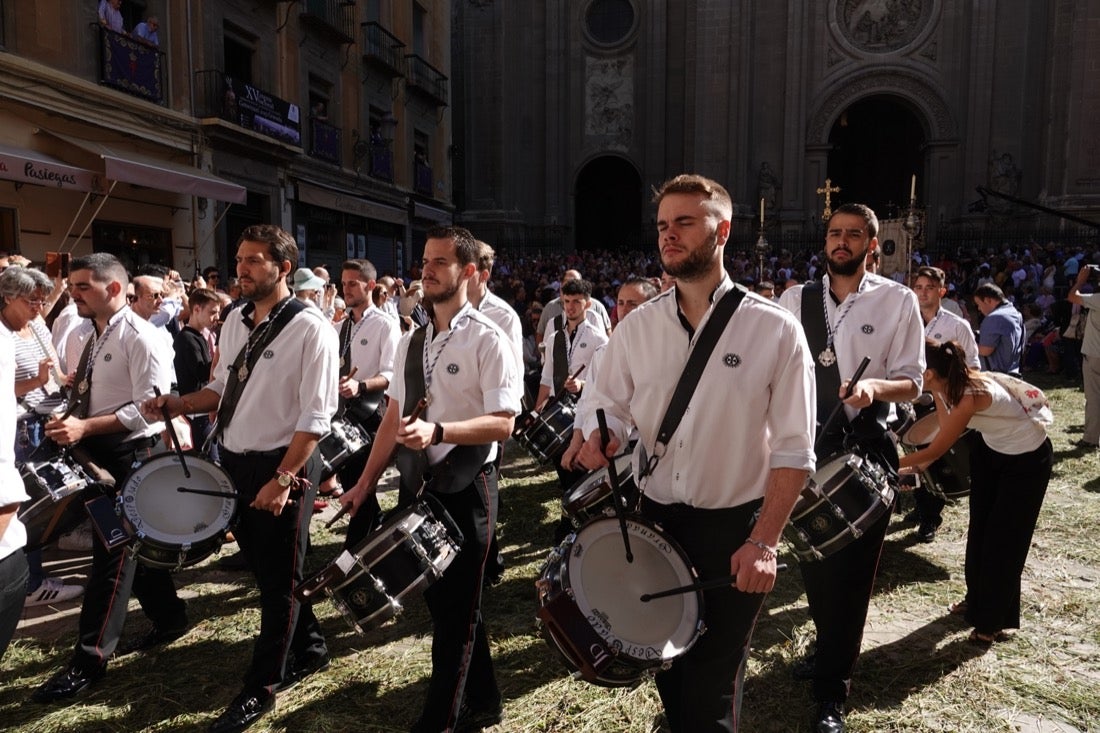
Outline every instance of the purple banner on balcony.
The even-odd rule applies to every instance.
[[[264,135],[297,146],[301,146],[301,116],[299,107],[253,86],[226,76],[225,81],[222,117]]]
[[[312,126],[312,146],[310,152],[311,156],[339,165],[341,164],[341,130],[323,120],[316,118],[311,118]]]
[[[145,43],[133,40],[121,34],[104,29],[101,34],[103,46],[103,82],[120,89],[156,102],[161,102],[163,91],[161,85],[161,54],[158,49]]]

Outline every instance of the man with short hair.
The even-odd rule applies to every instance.
[[[985,283],[974,289],[973,298],[976,306],[983,316],[979,326],[978,350],[983,370],[1019,375],[1020,371],[1020,363],[1024,346],[1024,331],[1022,314],[1005,297],[1001,288],[992,283]]]
[[[115,479],[119,486],[135,463],[148,457],[164,426],[159,417],[142,415],[137,406],[153,396],[156,389],[168,394],[173,381],[172,354],[168,342],[156,334],[155,327],[126,306],[127,272],[120,261],[108,253],[97,253],[73,260],[69,280],[72,297],[93,335],[85,340],[73,384],[70,407],[65,415],[51,419],[45,426],[45,435],[62,447],[77,446]],[[116,650],[127,613],[127,603],[132,590],[154,627],[136,646],[143,650],[179,638],[188,628],[185,603],[177,596],[169,571],[141,566],[125,545],[108,549],[98,537],[93,539],[92,565],[79,619],[78,638],[68,665],[36,690],[31,698],[37,702],[54,702],[76,696],[105,675],[108,660]],[[83,339],[80,329],[69,338]]]
[[[545,306],[536,329],[536,343],[543,344],[548,327],[551,333],[560,328],[564,307],[560,296],[549,301]],[[598,327],[602,327],[606,334],[611,333],[611,321],[606,309],[600,301],[592,301],[591,307],[587,313],[587,317]],[[583,280],[580,272],[576,270],[566,270],[562,275],[561,287],[564,288],[564,284],[572,280]]]
[[[154,47],[159,47],[159,37],[158,33],[159,25],[158,17],[150,15],[144,21],[135,26],[133,33],[134,37]]]
[[[432,307],[432,321],[401,340],[389,394],[393,406],[386,412],[361,479],[339,499],[354,515],[375,487],[370,481],[381,474],[395,448],[400,447],[401,503],[411,503],[421,488],[445,508],[461,531],[463,542],[457,555],[438,581],[423,592],[432,620],[432,670],[422,711],[412,730],[416,733],[478,729],[501,722],[502,707],[481,612],[483,577],[497,516],[496,450],[511,433],[522,390],[521,381],[507,338],[497,325],[468,303],[468,281],[477,274],[478,245],[470,232],[458,226],[429,229],[423,257],[423,297]],[[410,417],[422,394],[428,405],[415,421]]]
[[[174,340],[174,363],[178,393],[185,394],[198,391],[210,381],[213,357],[208,336],[217,325],[221,306],[220,298],[213,290],[201,288],[192,291],[189,296],[189,320]],[[211,425],[208,412],[188,415],[191,424],[194,445],[201,448],[209,432]]]
[[[518,367],[521,374],[523,371],[523,343],[522,326],[518,315],[512,307],[488,288],[488,283],[491,278],[496,253],[488,243],[478,240],[478,265],[477,276],[469,280],[468,291],[468,299],[472,306],[483,313],[496,323],[505,333],[514,349]]]
[[[535,410],[541,412],[550,396],[561,398],[568,392],[575,399],[584,387],[585,377],[575,374],[589,363],[596,349],[607,342],[608,336],[602,329],[593,325],[586,315],[592,305],[591,284],[583,280],[571,279],[562,283],[562,294],[560,298],[564,315],[564,323],[552,333],[547,345],[541,382],[536,402]]]
[[[1082,291],[1092,275],[1097,274],[1094,266],[1088,265],[1080,268],[1067,298],[1070,303],[1089,309],[1081,345],[1083,388],[1085,396],[1085,415],[1083,435],[1076,443],[1076,447],[1094,450],[1100,442],[1100,292],[1087,293]]]

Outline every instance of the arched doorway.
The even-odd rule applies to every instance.
[[[882,218],[894,218],[909,202],[911,176],[915,174],[918,180],[917,200],[923,203],[924,167],[923,149],[928,136],[916,112],[898,97],[881,95],[858,100],[845,108],[833,124],[828,139],[830,146],[827,164],[828,174],[834,184],[843,190],[832,199],[837,203],[866,203]]]
[[[632,164],[620,157],[607,155],[599,157],[586,164],[577,177],[575,200],[575,242],[578,250],[608,249],[640,249],[644,247],[642,236],[642,212],[641,177]]]

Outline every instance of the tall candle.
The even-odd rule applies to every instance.
[[[763,226],[765,222],[765,199],[762,197],[760,200],[760,225]]]
[[[915,201],[916,181],[916,175],[914,174],[911,179],[911,190],[910,197],[911,201]]]

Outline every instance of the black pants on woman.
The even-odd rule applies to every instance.
[[[1034,530],[1052,471],[1052,447],[1049,439],[1032,452],[1015,455],[1002,454],[989,448],[984,441],[976,441],[971,456],[970,522],[968,531],[965,562],[967,611],[965,617],[980,633],[989,634],[1008,628],[1019,628],[1021,588],[1021,578]]]

